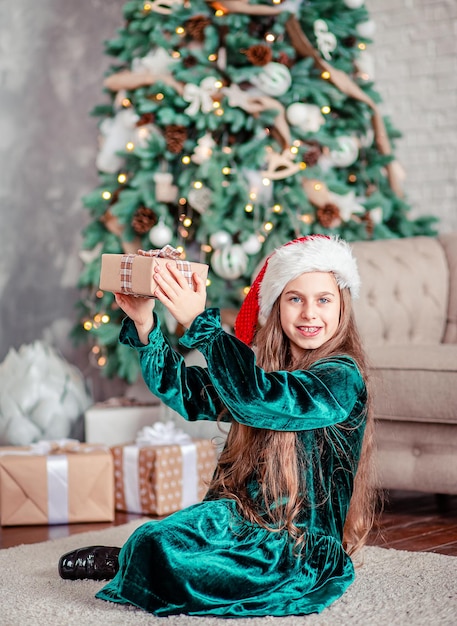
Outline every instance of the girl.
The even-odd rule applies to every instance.
[[[154,300],[116,294],[117,302],[130,319],[125,320],[119,340],[138,349],[144,378],[153,393],[188,420],[224,420],[232,424],[205,500],[161,520],[147,522],[134,532],[122,549],[91,546],[62,556],[58,566],[63,578],[113,578],[96,595],[104,600],[135,605],[156,615],[185,614],[235,617],[318,613],[342,595],[355,577],[350,554],[363,545],[371,526],[372,512],[369,477],[372,422],[366,387],[367,368],[351,307],[351,297],[357,297],[360,282],[356,262],[347,243],[341,240],[317,235],[291,241],[270,254],[236,317],[235,337],[222,330],[217,309],[205,309],[206,287],[196,275],[193,291],[175,268],[155,272],[156,296],[186,330],[180,341],[184,347],[200,350],[208,367],[186,367],[182,357],[170,347],[162,335],[158,319],[153,314]]]

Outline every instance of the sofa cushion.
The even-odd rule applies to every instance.
[[[455,425],[447,424],[428,424],[412,422],[393,422],[379,421],[377,425],[375,436],[376,440],[376,462],[377,472],[376,481],[377,485],[385,489],[415,490],[428,492],[456,494],[457,485],[457,441]]]
[[[415,237],[402,239],[382,240],[352,243],[352,247],[358,263],[362,282],[360,299],[354,302],[355,315],[360,332],[367,346],[378,345],[415,344],[430,345],[442,342],[446,331],[450,283],[446,253],[439,241],[431,237]]]
[[[399,345],[395,346],[371,346],[368,350],[368,356],[372,370],[371,374],[373,387],[375,417],[379,419],[422,422],[450,423],[457,424],[457,344],[439,344],[434,346]]]

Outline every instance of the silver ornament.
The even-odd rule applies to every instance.
[[[226,231],[221,230],[217,231],[210,236],[209,241],[210,244],[213,249],[220,249],[230,245],[232,242],[232,238],[230,234]]]
[[[246,271],[248,262],[247,255],[240,244],[236,244],[217,250],[213,254],[211,260],[211,265],[214,272],[222,278],[229,280],[237,279]]]
[[[212,198],[212,194],[211,190],[207,187],[203,187],[199,188],[193,188],[189,191],[187,199],[190,206],[194,209],[200,214],[203,214],[207,211],[211,204]]]
[[[163,222],[163,221],[159,221],[159,223],[150,230],[148,235],[149,239],[154,246],[160,248],[171,242],[173,234],[172,230]]]

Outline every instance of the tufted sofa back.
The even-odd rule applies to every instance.
[[[356,319],[365,344],[371,346],[420,344],[431,345],[443,342],[457,343],[457,234],[436,237],[417,237],[352,243],[353,250],[358,262],[362,283],[360,299],[354,302]]]

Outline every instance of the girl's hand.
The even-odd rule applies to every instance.
[[[160,269],[158,265],[154,267],[154,278],[157,284],[157,288],[154,294],[160,302],[162,302],[176,321],[186,328],[189,328],[195,318],[205,310],[206,296],[206,286],[201,278],[195,272],[192,276],[194,289],[190,287],[186,279],[176,266],[170,263],[166,263],[166,269]]]
[[[134,323],[136,327],[140,341],[147,346],[148,340],[148,336],[154,325],[153,312],[155,301],[153,298],[143,298],[119,293],[115,293],[115,299],[118,305]]]

